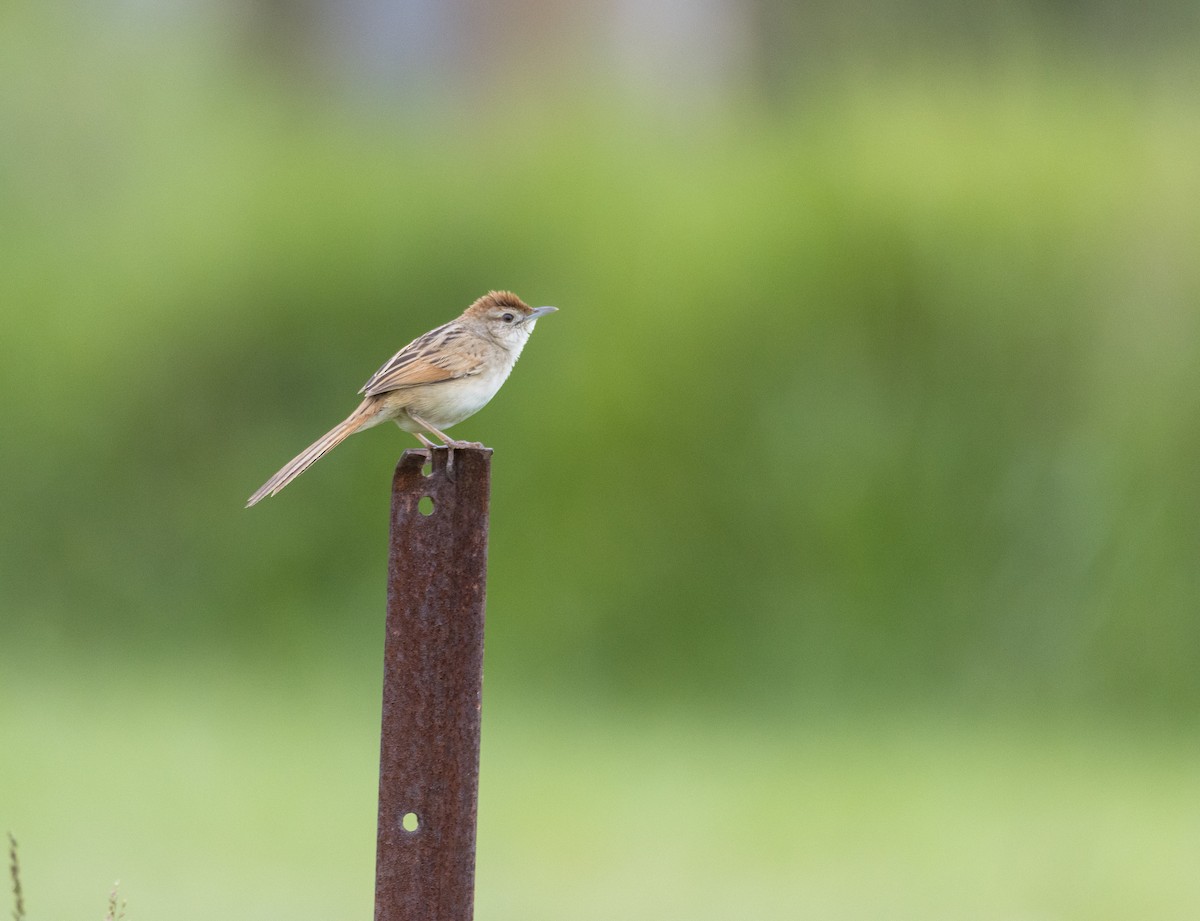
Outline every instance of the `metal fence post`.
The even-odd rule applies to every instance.
[[[396,467],[392,494],[382,719],[375,910],[375,921],[471,921],[473,909],[490,463],[491,449],[455,449],[448,469],[448,450],[407,450]],[[422,468],[431,461],[433,467],[427,477]]]

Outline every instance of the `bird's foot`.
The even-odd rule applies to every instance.
[[[481,449],[485,447],[482,443],[476,442],[471,442],[445,438],[444,445],[448,451],[446,473],[448,477],[454,478],[454,462],[456,449]]]

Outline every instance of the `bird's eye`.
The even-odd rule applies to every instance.
[[[502,321],[506,323],[511,323],[515,320],[514,314],[510,313],[504,313],[501,317]]]

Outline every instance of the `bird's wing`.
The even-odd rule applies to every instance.
[[[370,396],[420,385],[442,382],[480,373],[483,362],[476,349],[462,348],[463,343],[455,341],[464,339],[468,334],[459,323],[452,322],[428,332],[400,350],[369,379],[359,392]]]

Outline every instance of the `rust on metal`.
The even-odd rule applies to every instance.
[[[485,594],[491,449],[454,448],[452,460],[447,449],[407,450],[396,467],[392,495],[382,719],[375,913],[375,921],[470,921],[473,911]],[[422,470],[431,463],[428,477]]]

